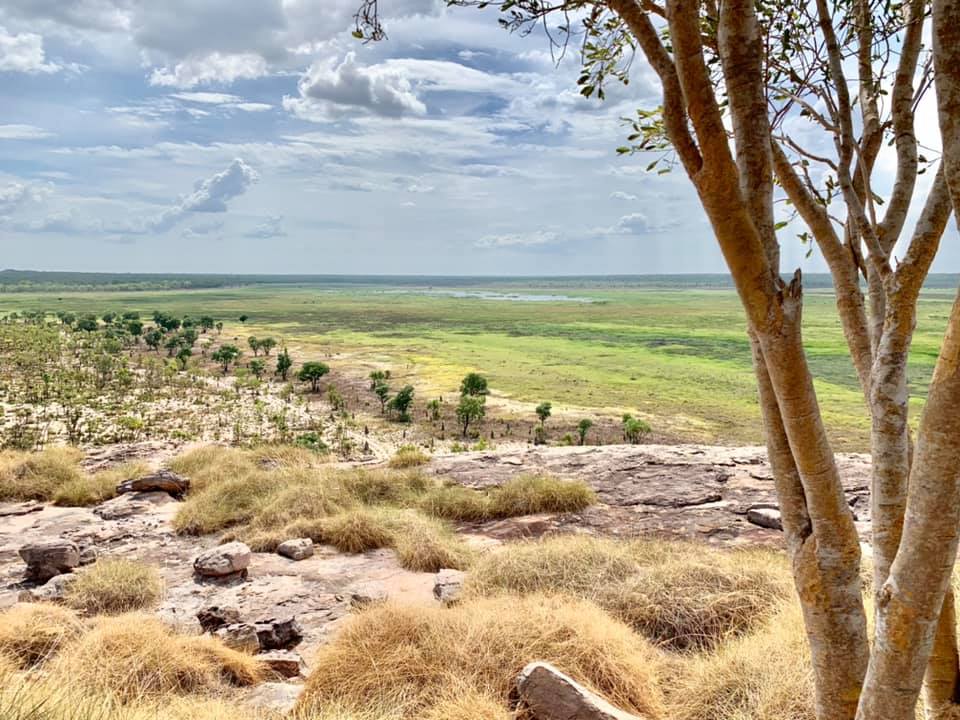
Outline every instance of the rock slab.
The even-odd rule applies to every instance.
[[[185,494],[189,491],[190,481],[169,470],[163,469],[140,478],[124,481],[117,485],[116,490],[117,494],[161,491],[166,493],[178,500],[182,499]]]
[[[256,621],[254,625],[259,641],[259,645],[262,651],[277,650],[287,650],[300,643],[303,637],[303,630],[294,616],[285,616],[287,617],[271,618]]]
[[[295,652],[283,650],[274,650],[258,655],[257,659],[266,664],[271,672],[280,677],[288,679],[300,677],[306,675],[306,666],[301,656]]]
[[[635,716],[613,706],[602,698],[588,690],[550,664],[542,662],[534,662],[527,665],[521,672],[517,679],[517,688],[520,698],[531,716],[536,720],[641,720]]]
[[[202,552],[194,561],[193,566],[196,574],[204,577],[223,578],[235,576],[246,577],[247,569],[251,559],[251,551],[246,544],[239,542],[231,542]]]
[[[465,573],[461,571],[453,569],[441,569],[436,576],[433,589],[434,596],[444,605],[450,605],[455,603],[460,597],[465,577]]]
[[[297,561],[303,560],[311,557],[314,553],[313,541],[309,538],[299,538],[282,542],[277,548],[277,553],[292,560]]]
[[[782,522],[780,510],[773,506],[754,506],[749,509],[747,513],[747,520],[751,523],[758,526],[770,529],[783,531]]]
[[[20,548],[19,555],[27,565],[26,576],[28,580],[42,583],[58,575],[70,572],[80,565],[80,551],[77,545],[69,540],[57,539],[51,539],[30,543]]]

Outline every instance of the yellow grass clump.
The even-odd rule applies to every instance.
[[[724,643],[711,653],[692,655],[686,658],[677,678],[663,687],[668,691],[672,717],[676,720],[814,720],[813,701],[813,683],[810,657],[800,609],[795,602],[782,604],[764,625],[755,632]]]
[[[550,475],[521,475],[511,479],[491,491],[491,516],[501,518],[541,513],[560,513],[581,511],[595,502],[595,493],[585,482],[578,480],[563,480]]]
[[[0,451],[0,501],[24,501],[29,500],[46,501],[52,499],[61,486],[80,481],[85,477],[79,466],[83,454],[79,449],[71,447],[52,447],[39,452]]]
[[[227,685],[240,686],[255,684],[264,677],[263,667],[255,658],[227,647],[212,637],[178,635],[157,619],[148,615],[129,614],[100,619],[92,629],[64,647],[52,663],[51,675],[69,678],[72,684],[88,692],[113,696],[123,702],[180,694],[221,692]]]
[[[343,552],[358,553],[393,545],[395,540],[395,534],[385,514],[365,507],[341,513],[320,522],[318,541],[330,544]]]
[[[66,588],[64,600],[69,607],[87,614],[116,614],[148,608],[160,601],[163,588],[161,579],[155,568],[139,562],[118,558],[104,558],[78,572]]]
[[[131,462],[112,468],[106,469],[91,475],[84,475],[61,485],[52,496],[51,500],[57,505],[64,506],[78,507],[98,504],[115,496],[116,486],[122,482],[146,475],[150,470],[144,463],[136,462]]]
[[[394,529],[394,547],[401,565],[407,569],[422,572],[436,572],[443,568],[466,569],[472,562],[474,554],[466,543],[441,521],[426,517],[412,510],[398,512],[392,521]]]
[[[33,604],[19,603],[0,613],[0,654],[21,669],[29,668],[44,662],[55,654],[64,644],[80,635],[83,630],[83,624],[74,612],[66,608],[46,603]]]
[[[425,464],[430,461],[430,456],[415,446],[411,445],[402,445],[396,452],[389,462],[389,467],[396,469],[402,469],[420,466]]]
[[[714,550],[691,543],[658,541],[619,542],[615,540],[563,535],[534,542],[511,543],[478,559],[466,583],[467,594],[558,592],[593,601],[649,639],[672,650],[708,649],[727,637],[744,633],[764,621],[778,604],[791,594],[791,582],[784,558],[768,550]]]
[[[656,682],[661,656],[648,643],[592,604],[580,601],[533,595],[522,598],[508,597],[474,599],[449,609],[380,605],[363,612],[346,625],[334,641],[319,652],[298,707],[306,714],[331,702],[349,707],[363,707],[364,703],[396,707],[406,716],[418,715],[451,700],[445,693],[452,685],[471,688],[474,698],[492,698],[505,706],[518,672],[532,659],[548,660],[624,709],[654,720],[663,714],[662,698]],[[488,702],[485,711],[490,716]]]

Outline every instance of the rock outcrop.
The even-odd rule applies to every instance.
[[[251,555],[250,549],[246,544],[234,541],[210,549],[200,554],[194,561],[193,566],[196,574],[203,577],[220,579],[243,578],[247,577],[247,569],[250,563]]]
[[[433,593],[435,598],[445,605],[449,605],[453,604],[458,600],[462,590],[463,583],[466,577],[464,572],[453,569],[441,569],[437,574],[434,582]]]
[[[534,720],[641,720],[637,717],[615,707],[551,665],[543,662],[534,662],[526,666],[517,678],[517,691],[523,707]]]
[[[32,542],[20,548],[19,555],[27,565],[26,574],[27,580],[39,583],[43,583],[60,574],[70,572],[80,565],[80,551],[76,543],[58,538]]]
[[[165,468],[140,478],[125,481],[117,485],[116,494],[148,492],[165,492],[179,501],[189,491],[190,481]]]
[[[277,553],[292,560],[297,561],[303,560],[311,557],[314,553],[313,541],[309,538],[299,538],[285,541],[279,544],[277,548]]]

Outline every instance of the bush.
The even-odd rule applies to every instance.
[[[329,518],[319,524],[321,537],[317,538],[319,541],[329,543],[344,552],[355,553],[391,546],[394,542],[394,533],[383,513],[367,509],[360,509],[342,513]]]
[[[487,494],[454,483],[437,486],[422,497],[418,505],[424,512],[437,517],[462,521],[484,521],[491,517],[490,501]]]
[[[589,603],[536,596],[521,598],[476,599],[450,608],[407,607],[390,604],[376,606],[351,619],[333,642],[319,651],[298,708],[308,713],[329,703],[339,703],[348,708],[361,708],[369,704],[394,707],[406,717],[429,713],[434,706],[450,702],[450,688],[471,688],[474,698],[493,698],[505,707],[518,672],[532,659],[546,660],[601,693],[613,704],[652,720],[662,716],[662,700],[656,681],[660,661],[658,653],[630,630]]]
[[[419,466],[428,463],[431,457],[415,446],[409,445],[404,445],[399,448],[389,462],[390,467],[396,469],[401,469]]]
[[[24,669],[32,667],[50,658],[67,642],[78,636],[83,631],[83,625],[74,612],[68,609],[48,604],[16,604],[0,614],[0,654],[18,667]]]
[[[79,466],[82,455],[81,450],[71,447],[52,447],[36,453],[13,451],[0,451],[0,501],[9,500],[24,501],[28,500],[47,501],[52,499],[61,486],[83,480],[84,476]]]
[[[176,634],[157,619],[146,615],[129,614],[100,620],[91,630],[63,649],[51,668],[52,675],[68,678],[75,687],[94,692],[112,695],[124,702],[175,694],[223,692],[226,685],[242,686],[256,683],[263,678],[263,667],[254,657],[230,649],[211,636],[185,636]]]
[[[148,608],[154,605],[161,599],[162,583],[159,575],[153,567],[129,560],[105,558],[77,573],[75,578],[67,587],[64,600],[69,607],[87,614],[115,614]]]
[[[501,518],[540,513],[579,512],[595,502],[595,494],[585,482],[577,480],[563,480],[547,475],[521,475],[507,481],[491,492],[491,516]]]
[[[443,522],[422,515],[414,511],[405,511],[397,514],[392,522],[395,529],[394,540],[394,547],[401,565],[408,570],[423,572],[437,572],[442,568],[466,569],[473,560],[473,553],[463,540],[459,537]]]

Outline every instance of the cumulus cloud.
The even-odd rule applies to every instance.
[[[610,198],[613,199],[628,201],[632,201],[637,200],[637,196],[623,191],[615,191],[611,193]]]
[[[267,239],[287,236],[282,226],[283,216],[271,216],[266,218],[263,222],[244,234],[245,237],[261,239]]]
[[[24,124],[9,124],[5,125],[0,125],[0,140],[32,140],[48,138],[53,136],[53,134],[41,128],[32,125]]]
[[[146,229],[158,232],[165,232],[193,213],[221,213],[227,211],[227,203],[234,198],[246,192],[250,185],[260,179],[256,171],[240,158],[236,158],[225,170],[206,179],[197,182],[193,193],[184,197],[175,205],[164,211],[147,223]]]
[[[306,119],[321,119],[329,115],[350,110],[359,110],[382,116],[395,117],[406,115],[422,116],[427,113],[427,105],[420,95],[431,92],[482,93],[511,96],[518,92],[520,86],[511,77],[491,74],[452,61],[408,58],[396,58],[369,65],[359,64],[355,52],[348,52],[342,61],[332,58],[313,63],[298,83],[299,98],[285,98],[284,104],[287,109]]]
[[[62,69],[60,65],[46,61],[42,35],[32,33],[13,34],[7,31],[5,27],[0,26],[0,72],[16,72],[33,74],[42,73],[54,73]]]
[[[25,205],[41,201],[50,193],[52,186],[48,183],[40,183],[14,182],[4,186],[0,186],[0,216],[9,214]]]
[[[267,62],[262,56],[252,53],[223,54],[216,52],[205,55],[197,55],[189,57],[171,67],[155,68],[149,77],[150,85],[188,89],[203,84],[215,83],[228,84],[240,79],[254,79],[268,75]]]
[[[482,237],[475,242],[475,246],[483,248],[537,247],[556,243],[560,238],[558,233],[551,231],[534,231],[527,233],[489,235]]]

